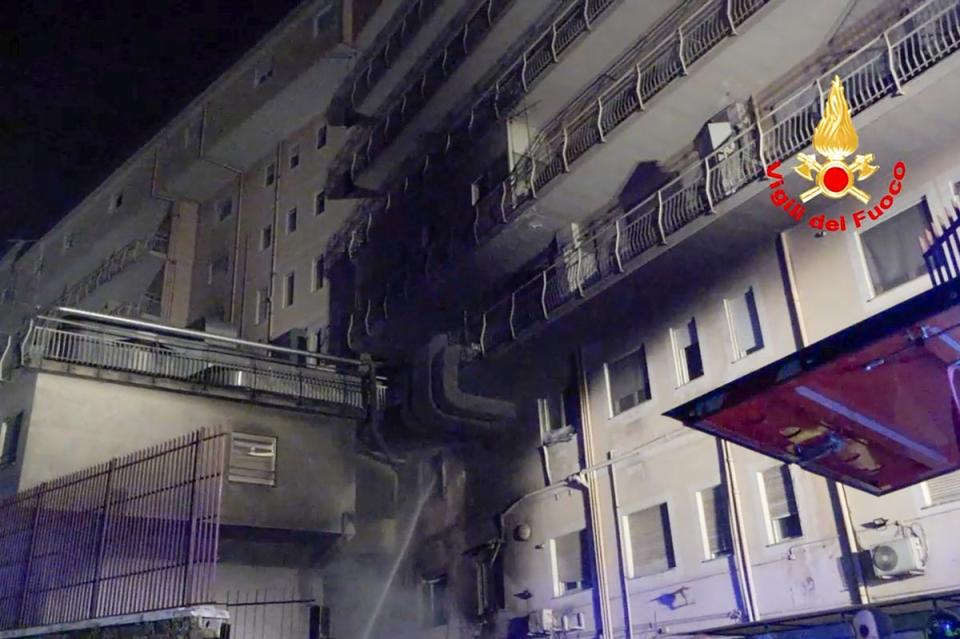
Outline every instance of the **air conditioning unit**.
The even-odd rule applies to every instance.
[[[561,626],[563,631],[584,630],[584,615],[581,611],[576,613],[562,615]]]
[[[925,565],[923,548],[920,539],[912,535],[894,539],[874,546],[869,549],[875,575],[882,579],[889,579],[906,576],[923,574]]]
[[[548,636],[553,633],[555,626],[553,610],[549,609],[540,609],[530,613],[528,617],[528,636],[534,637],[541,636]]]

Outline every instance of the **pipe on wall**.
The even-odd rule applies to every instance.
[[[619,568],[624,610],[625,634],[626,639],[634,639],[633,624],[632,603],[630,597],[626,558],[621,520],[622,516],[616,471],[612,451],[607,457],[611,462],[609,469],[611,488],[615,518],[615,528],[619,559]]]
[[[729,442],[718,438],[717,440],[722,462],[722,468],[726,478],[730,519],[733,524],[731,531],[735,546],[734,559],[739,586],[743,594],[744,599],[743,603],[748,622],[757,621],[759,611],[753,586],[754,582],[746,537],[741,499]]]

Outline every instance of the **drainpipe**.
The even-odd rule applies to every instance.
[[[271,259],[269,291],[270,291],[268,316],[267,321],[267,342],[271,341],[273,334],[274,317],[276,294],[276,283],[277,249],[280,237],[279,228],[279,211],[281,175],[282,143],[278,143],[275,156],[274,201],[274,210],[271,237]]]
[[[625,635],[626,639],[633,639],[632,604],[630,598],[629,586],[622,528],[620,524],[622,517],[616,470],[612,453],[608,454],[610,478],[615,518],[615,527],[619,560],[619,569],[624,609]]]
[[[596,453],[589,400],[589,386],[584,362],[583,349],[579,348],[576,365],[579,370],[579,389],[581,416],[581,437],[586,468],[576,475],[583,477],[583,485],[587,494],[590,511],[590,527],[593,539],[597,594],[600,608],[601,632],[604,637],[613,637],[613,625],[610,607],[610,595],[607,580],[607,571],[603,516],[599,496],[596,490],[599,484],[599,475],[596,471],[598,460]]]
[[[845,570],[847,579],[856,583],[856,590],[851,588],[852,601],[853,605],[869,605],[871,601],[864,574],[857,556],[860,550],[859,543],[852,520],[845,486],[832,480],[828,480],[828,490],[833,508],[838,521],[838,533],[839,541],[845,560]]]
[[[759,611],[753,586],[754,581],[745,530],[741,499],[729,442],[718,438],[718,443],[728,486],[728,497],[731,519],[733,526],[731,531],[736,547],[734,559],[738,582],[744,597],[743,603],[748,622],[757,621]]]

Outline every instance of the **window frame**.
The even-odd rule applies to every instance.
[[[264,188],[268,188],[274,186],[277,180],[277,166],[275,161],[270,161],[264,168]]]
[[[694,495],[695,505],[699,522],[703,561],[707,562],[728,557],[734,554],[733,526],[731,520],[729,486],[722,479],[714,483],[704,486],[695,490]],[[719,548],[715,550],[710,547],[710,541],[707,528],[707,513],[705,509],[702,494],[707,491],[715,491],[720,488],[724,497],[726,519],[723,523],[726,527],[726,535],[730,545],[729,548],[723,549]],[[717,533],[718,540],[723,536]]]
[[[314,215],[319,216],[323,214],[326,210],[326,193],[324,189],[314,193]]]
[[[311,288],[314,293],[321,291],[324,287],[325,283],[325,256],[322,255],[314,258],[313,262]]]
[[[314,140],[315,144],[315,150],[320,150],[327,146],[328,140],[328,135],[327,124],[324,124],[317,127]]]
[[[797,539],[801,539],[805,536],[800,509],[800,498],[797,488],[797,483],[794,477],[793,470],[789,464],[780,463],[757,471],[763,516],[766,524],[768,545],[773,546],[790,542]],[[794,499],[795,512],[791,512],[787,517],[774,518],[771,510],[766,483],[764,475],[772,470],[776,469],[782,474],[785,467]],[[779,531],[778,522],[792,517],[796,517],[799,535],[783,537]]]
[[[731,297],[723,297],[723,307],[728,329],[733,356],[733,361],[738,361],[763,349],[765,345],[758,301],[755,287],[751,284],[746,289]],[[737,332],[737,324],[734,304],[742,299],[746,300],[745,305],[751,327],[755,334],[756,342],[754,346],[746,349],[740,344],[740,337]],[[701,351],[701,364],[702,362],[702,349]]]
[[[283,295],[283,301],[282,308],[290,308],[295,302],[295,291],[296,281],[295,276],[296,270],[291,270],[284,276]]]
[[[269,249],[272,247],[273,241],[272,224],[269,224],[261,228],[260,239],[259,245],[262,252]]]
[[[299,143],[293,143],[288,149],[288,168],[291,170],[295,170],[301,165],[301,147]]]
[[[264,286],[257,289],[255,295],[254,318],[254,325],[260,325],[266,320],[269,315],[270,296],[269,295],[269,287]]]
[[[217,223],[223,222],[230,218],[233,214],[233,197],[226,197],[218,200],[216,204]]]
[[[912,203],[902,208],[894,213],[888,212],[879,220],[862,229],[858,229],[855,235],[856,250],[860,260],[860,265],[868,302],[927,279],[927,273],[926,269],[918,276],[907,280],[881,291],[877,291],[877,286],[872,277],[866,244],[864,237],[872,231],[893,220],[917,206],[921,206],[925,214],[927,227],[931,224],[934,218],[927,195],[923,194]]]
[[[288,236],[296,232],[298,227],[298,206],[293,206],[286,212],[285,227],[285,232]]]
[[[646,343],[641,343],[638,347],[610,361],[604,362],[604,378],[607,394],[609,418],[612,419],[637,408],[653,399],[651,382],[649,370],[649,362],[646,352]],[[644,389],[635,389],[631,395],[636,396],[638,401],[628,408],[621,411],[618,404],[620,398],[614,398],[612,368],[628,359],[641,355],[642,370],[644,379]],[[639,390],[644,390],[646,394],[646,399],[639,399]]]
[[[590,549],[587,539],[588,532],[586,527],[553,536],[548,541],[551,566],[551,577],[553,584],[553,598],[559,598],[592,589],[593,585],[592,574],[584,574],[590,572],[592,563],[586,556]],[[572,535],[576,535],[580,546],[581,579],[576,582],[560,582],[559,565],[557,550],[557,540]],[[569,589],[565,588],[567,583],[576,583],[576,587]]]
[[[671,508],[669,504],[669,500],[663,496],[652,501],[621,512],[618,523],[620,527],[621,537],[624,541],[623,550],[625,571],[628,579],[641,579],[663,574],[670,572],[678,567],[677,550],[674,540],[673,527],[671,523]],[[664,541],[665,561],[667,565],[666,569],[637,573],[635,557],[633,555],[633,543],[631,532],[630,516],[654,509],[660,510],[661,514],[666,516],[666,526],[662,515],[659,523],[664,534]]]
[[[696,316],[691,316],[680,328],[670,327],[670,336],[676,371],[677,389],[705,376],[706,370],[700,338],[700,332],[697,327]],[[689,346],[681,348],[679,337],[683,331],[688,331],[688,337],[691,325],[696,334],[696,341],[691,340],[690,346],[696,344],[700,367],[699,375],[691,376],[686,351]]]

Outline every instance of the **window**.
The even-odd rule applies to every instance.
[[[762,348],[763,341],[753,288],[751,287],[742,294],[732,298],[723,300],[731,337],[735,359],[738,360]]]
[[[890,218],[872,226],[859,235],[874,296],[882,293],[926,274],[926,269],[922,254],[917,245],[917,238],[926,231],[932,222],[926,202],[922,201]]]
[[[253,86],[256,88],[268,82],[273,76],[273,60],[264,60],[255,67],[253,78]]]
[[[332,13],[332,4],[328,4],[318,12],[314,18],[313,23],[314,37],[318,37],[328,25],[330,21],[330,17]]]
[[[325,197],[325,191],[320,191],[315,194],[315,215],[319,215],[325,211],[326,198]]]
[[[315,259],[313,267],[312,290],[315,292],[321,290],[324,285],[325,270],[324,257],[320,256]]]
[[[113,213],[117,211],[122,207],[123,201],[123,191],[116,193],[111,197],[109,207],[109,212]]]
[[[477,600],[477,615],[482,617],[485,613],[505,609],[505,585],[503,559],[504,553],[499,551],[499,547],[493,547],[490,552],[491,557],[483,556],[476,558]]]
[[[300,163],[300,144],[296,144],[291,146],[289,152],[289,165],[290,169],[294,169],[298,167]]]
[[[423,577],[422,596],[422,618],[424,627],[430,628],[447,625],[447,580],[445,574],[433,578]]]
[[[260,244],[260,249],[265,250],[270,248],[272,244],[272,226],[268,225],[262,229],[261,233]]]
[[[788,465],[779,465],[763,471],[760,476],[760,485],[768,519],[768,528],[770,544],[777,543],[802,536],[802,531],[791,473]]]
[[[212,285],[216,276],[226,273],[229,269],[229,261],[228,257],[222,255],[210,260],[208,263],[208,285]]]
[[[323,125],[317,128],[316,135],[316,148],[319,150],[326,146],[327,142],[327,125]]]
[[[728,512],[728,501],[725,486],[721,484],[697,492],[697,502],[701,525],[704,553],[705,559],[711,559],[730,554],[732,550],[732,540]]]
[[[223,221],[232,215],[232,198],[226,198],[217,202],[216,208],[219,221]]]
[[[286,234],[291,234],[297,230],[297,209],[298,208],[294,207],[287,212],[286,230]]]
[[[269,309],[269,292],[267,287],[262,287],[256,291],[256,302],[254,323],[258,325],[266,320]]]
[[[579,414],[580,408],[576,387],[572,385],[562,391],[545,398],[538,399],[538,410],[542,436],[546,438],[550,435],[559,431],[566,431],[576,428],[579,424]]]
[[[587,531],[583,529],[550,540],[549,544],[554,582],[554,594],[559,597],[567,593],[591,587]]]
[[[16,461],[22,420],[24,413],[22,411],[13,417],[5,419],[0,423],[0,465],[10,464]]]
[[[232,442],[228,476],[229,481],[236,482],[274,486],[276,482],[276,437],[264,436],[234,432],[232,436]]]
[[[683,385],[703,375],[704,371],[699,344],[695,318],[691,318],[684,327],[672,329],[672,338],[677,369],[678,385]]]
[[[639,577],[666,571],[676,566],[667,503],[662,503],[622,517],[623,536],[626,541],[626,562],[629,577]]]
[[[960,500],[960,471],[955,471],[924,482],[923,489],[925,500],[927,506],[933,506],[943,504]]]
[[[273,161],[265,167],[264,182],[265,186],[268,187],[272,186],[276,180],[276,165]]]
[[[611,405],[611,415],[615,416],[651,398],[651,394],[644,347],[642,345],[638,350],[634,351],[606,366],[606,375]]]
[[[284,286],[283,307],[289,307],[294,303],[295,283],[295,272],[289,272],[284,279]]]

